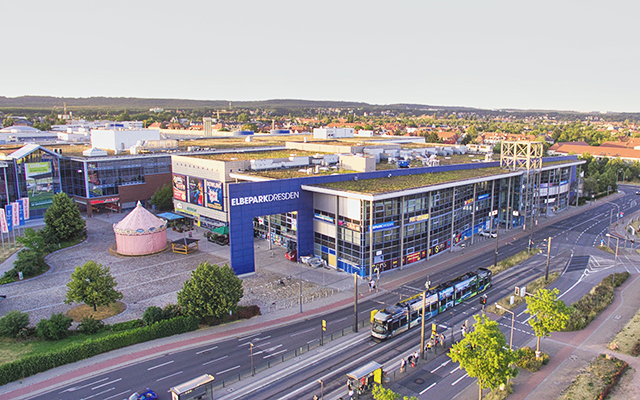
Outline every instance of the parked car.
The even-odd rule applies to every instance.
[[[319,257],[315,256],[301,256],[300,258],[300,262],[304,264],[308,265],[312,267],[317,268],[324,266],[325,263],[323,259]]]
[[[291,261],[296,262],[297,262],[297,252],[296,250],[292,250],[285,253],[285,258]]]
[[[640,190],[639,190],[635,192],[636,195],[640,195]]]
[[[478,234],[481,236],[493,238],[495,238],[497,237],[497,233],[494,232],[482,231]]]
[[[128,400],[157,400],[158,398],[157,394],[153,391],[147,387],[146,391],[140,394],[136,392],[131,395]]]

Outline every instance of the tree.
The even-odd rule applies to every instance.
[[[544,336],[550,336],[550,333],[560,331],[564,329],[569,319],[569,313],[568,309],[563,301],[558,299],[559,290],[555,288],[551,291],[544,289],[539,289],[534,296],[526,296],[527,311],[531,316],[528,322],[532,327],[537,337],[537,348],[536,355],[539,359],[540,351],[540,339]]]
[[[258,129],[256,124],[254,123],[246,123],[242,125],[241,130],[246,131],[251,131],[256,132],[257,130]]]
[[[61,241],[66,241],[84,235],[86,230],[86,223],[81,215],[77,205],[68,197],[66,193],[62,192],[54,195],[52,204],[47,210],[44,215],[44,220],[46,227]]]
[[[10,117],[6,118],[5,118],[3,122],[3,126],[6,128],[7,127],[13,126],[15,124],[15,120]]]
[[[155,206],[158,210],[163,211],[169,210],[173,209],[173,201],[172,203],[173,195],[173,189],[171,184],[165,184],[154,193],[150,201],[151,204]]]
[[[235,311],[238,303],[243,295],[243,291],[242,282],[228,265],[221,267],[204,262],[200,264],[192,273],[191,278],[184,283],[182,290],[177,293],[178,304],[187,315],[194,316],[199,318],[212,317],[219,319],[228,314]]]
[[[374,385],[372,392],[374,400],[399,400],[401,399],[400,395],[396,393],[389,389],[386,389],[380,385]],[[419,400],[414,396],[409,397],[405,396],[401,398],[404,400]]]
[[[12,337],[16,337],[19,331],[27,327],[29,323],[29,314],[25,313],[15,310],[9,312],[0,318],[0,336]]]
[[[476,377],[479,388],[479,399],[482,399],[482,389],[489,388],[493,390],[507,383],[508,379],[517,375],[518,369],[510,366],[516,361],[515,353],[508,348],[505,336],[500,330],[497,323],[484,315],[474,316],[475,320],[474,329],[459,342],[453,345],[448,355],[454,362],[458,362],[470,377]]]
[[[98,306],[105,306],[123,298],[123,294],[115,289],[117,283],[110,273],[109,267],[105,267],[91,260],[85,263],[82,267],[76,267],[75,271],[71,274],[71,280],[67,285],[68,288],[66,296],[65,303],[69,304],[73,302],[81,302],[93,307],[96,312]]]

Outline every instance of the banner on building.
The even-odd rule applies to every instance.
[[[54,190],[53,183],[53,171],[51,162],[35,162],[33,163],[25,163],[24,165],[28,196],[30,199],[30,207],[37,209],[46,208],[53,203]]]
[[[188,177],[188,199],[189,203],[196,205],[203,206],[204,204],[204,198],[203,187],[204,189],[203,179],[198,178],[194,177]]]
[[[186,194],[186,179],[184,175],[179,175],[173,174],[173,195],[174,199],[182,201],[187,201]]]
[[[205,180],[206,192],[206,197],[207,207],[220,211],[224,211],[224,186],[222,182],[213,181]]]
[[[24,204],[21,199],[19,199],[16,204],[18,205],[19,225],[21,226],[25,224],[24,211]]]
[[[1,208],[0,209],[0,232],[5,233],[9,233],[9,230],[5,213],[5,210]]]

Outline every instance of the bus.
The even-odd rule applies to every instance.
[[[487,290],[491,285],[491,270],[480,268],[475,271],[471,271],[456,278],[427,290],[425,296],[425,320],[430,319],[443,312]],[[376,312],[372,319],[371,336],[377,339],[386,339],[404,332],[421,323],[422,313],[422,292],[384,309]]]

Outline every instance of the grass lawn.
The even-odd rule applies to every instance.
[[[108,318],[121,313],[126,309],[126,305],[121,302],[116,302],[107,306],[97,307],[97,311],[93,311],[93,307],[83,304],[79,305],[68,311],[65,315],[72,318],[74,322],[81,322],[83,318],[93,316],[94,319],[101,320]]]
[[[591,363],[587,369],[578,376],[564,393],[561,399],[566,400],[588,400],[601,398],[605,398],[609,392],[617,383],[620,377],[627,367],[625,362],[614,358],[610,358],[604,355],[600,355]]]
[[[540,253],[540,250],[537,248],[532,248],[530,252],[525,250],[505,259],[502,261],[498,262],[497,266],[495,265],[488,267],[492,272],[494,276],[514,266],[519,264]]]
[[[110,331],[104,331],[91,335],[87,335],[79,333],[73,333],[68,337],[64,339],[55,341],[46,341],[35,337],[29,340],[19,341],[7,338],[0,338],[0,365],[9,362],[31,355],[39,355],[64,348],[70,345],[84,342],[88,340],[92,340],[114,334]]]
[[[538,289],[547,287],[553,283],[559,276],[559,272],[554,272],[549,274],[549,279],[546,283],[543,275],[531,282],[527,283],[526,288],[527,293],[535,293]],[[499,300],[498,303],[503,307],[510,310],[525,302],[525,297],[515,296],[513,305],[510,304],[510,300],[511,294]],[[499,315],[503,315],[505,311],[497,308],[494,304],[487,306],[486,311]]]
[[[0,263],[2,263],[3,262],[13,254],[22,248],[24,246],[20,243],[17,243],[17,248],[11,247],[10,249],[7,243],[5,243],[4,252],[0,245]]]
[[[608,348],[627,354],[634,356],[638,356],[637,350],[640,350],[640,309],[622,330],[616,335],[610,344]]]

